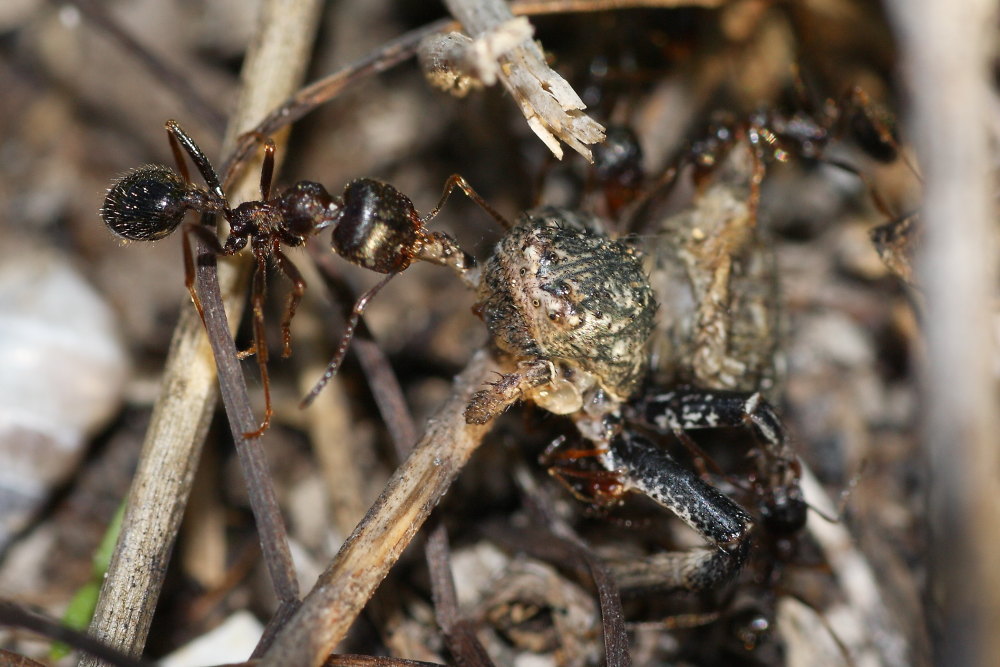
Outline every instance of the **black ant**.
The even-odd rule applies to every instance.
[[[114,234],[128,240],[154,241],[167,237],[181,224],[188,210],[206,214],[221,213],[231,228],[224,244],[206,225],[189,223],[184,226],[183,248],[186,286],[203,322],[204,312],[195,288],[195,264],[189,236],[194,234],[219,255],[235,255],[249,244],[256,261],[253,276],[253,344],[240,358],[256,354],[265,397],[265,416],[260,428],[245,437],[258,437],[268,428],[272,414],[264,323],[264,305],[267,258],[271,257],[293,285],[282,321],[283,357],[291,353],[290,323],[307,287],[299,271],[281,248],[299,246],[327,227],[332,227],[332,250],[352,263],[389,276],[357,299],[340,345],[322,378],[302,403],[308,405],[338,369],[360,317],[371,298],[396,274],[406,269],[415,258],[453,267],[461,276],[476,263],[445,234],[425,231],[426,224],[436,216],[456,186],[503,225],[510,226],[458,175],[450,176],[436,208],[420,217],[410,199],[391,185],[363,177],[347,183],[341,197],[332,197],[321,184],[302,180],[276,196],[271,196],[275,146],[271,139],[258,135],[265,147],[260,179],[261,199],[231,207],[214,168],[193,139],[172,119],[164,124],[179,173],[160,165],[147,165],[131,171],[113,183],[100,210],[101,217]],[[207,189],[192,183],[182,153],[186,152],[206,182]]]

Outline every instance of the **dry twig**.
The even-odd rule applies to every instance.
[[[493,75],[499,79],[517,103],[531,128],[556,157],[561,159],[563,152],[558,141],[562,141],[592,162],[591,152],[588,146],[604,140],[604,128],[584,113],[585,105],[569,84],[545,62],[544,55],[538,45],[528,37],[524,37],[524,30],[511,30],[510,26],[519,24],[504,0],[447,0],[445,5],[472,38],[469,48],[470,57],[479,55],[468,69],[469,74],[480,75],[487,73],[483,82],[488,84]],[[507,43],[497,50],[477,47],[498,33],[520,37],[520,43],[512,47]]]
[[[128,502],[121,534],[91,627],[91,634],[110,645],[132,655],[140,654],[146,639],[172,547],[179,526],[216,398],[216,364],[209,352],[201,322],[193,310],[187,307],[175,333],[165,373],[161,396],[156,405]],[[296,3],[294,11],[275,0],[262,6],[259,38],[252,45],[244,72],[244,89],[226,141],[232,147],[238,134],[251,126],[271,107],[291,92],[304,71],[319,3]],[[227,266],[218,279],[231,322],[238,322],[243,300],[244,269]],[[231,191],[234,201],[254,197],[256,184],[252,179],[240,188]],[[272,535],[265,535],[265,548],[276,545]],[[83,665],[98,664],[85,659]]]
[[[487,431],[487,426],[465,424],[463,413],[473,393],[494,375],[496,369],[487,352],[479,352],[456,379],[448,401],[429,422],[426,432],[407,460],[399,467],[374,505],[342,547],[335,560],[323,574],[288,625],[280,631],[272,646],[263,656],[262,665],[301,665],[320,664],[345,634],[374,591],[454,480]]]

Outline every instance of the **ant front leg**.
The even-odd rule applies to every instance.
[[[693,591],[701,591],[715,589],[731,581],[743,567],[749,550],[749,535],[753,524],[750,515],[736,503],[680,464],[659,447],[638,435],[630,434],[615,438],[602,462],[609,470],[616,470],[623,492],[639,492],[671,511],[713,545],[682,552],[670,552],[628,562],[610,563],[617,580],[622,589],[677,588]]]

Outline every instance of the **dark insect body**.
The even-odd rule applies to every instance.
[[[186,286],[200,315],[205,318],[195,287],[195,268],[190,236],[195,235],[218,255],[234,255],[249,245],[256,260],[253,277],[253,345],[244,355],[256,354],[265,396],[265,416],[260,428],[246,437],[257,437],[268,427],[272,414],[264,321],[265,276],[269,257],[294,285],[281,323],[284,357],[291,352],[290,323],[307,287],[303,277],[281,248],[299,246],[327,227],[333,227],[331,247],[339,255],[359,266],[391,276],[403,270],[416,258],[449,265],[463,265],[468,259],[446,236],[424,230],[426,223],[434,218],[455,186],[500,219],[460,176],[454,175],[447,182],[439,205],[425,216],[419,216],[410,200],[391,185],[368,179],[358,179],[348,183],[340,197],[332,197],[321,184],[302,180],[276,196],[271,196],[275,146],[272,140],[264,138],[264,157],[260,180],[260,199],[231,207],[214,168],[195,141],[172,119],[165,126],[179,173],[161,165],[151,165],[137,168],[112,183],[99,214],[112,232],[127,240],[153,241],[165,238],[180,226],[189,210],[204,214],[221,213],[229,225],[229,234],[223,243],[208,226],[190,223],[184,227],[183,244]],[[339,366],[361,313],[371,298],[384,285],[384,281],[358,299],[343,340],[324,378],[305,400],[310,401]],[[208,188],[192,184],[183,153],[193,161]]]
[[[551,207],[526,212],[518,223],[500,242],[485,265],[477,291],[479,311],[497,348],[517,361],[521,378],[516,381],[518,392],[556,415],[580,411],[587,403],[619,403],[632,394],[645,373],[646,345],[652,330],[656,305],[639,256],[631,246],[593,233],[594,219]],[[467,421],[483,424],[498,413],[488,392],[479,392],[466,412]],[[505,376],[506,383],[514,382],[514,376]]]

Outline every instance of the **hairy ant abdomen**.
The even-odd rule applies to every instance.
[[[192,197],[202,194],[183,181],[173,170],[161,165],[148,165],[133,170],[114,182],[107,194],[100,213],[105,222],[112,232],[125,239],[147,241],[159,240],[171,234],[181,223],[187,210],[192,207]]]

